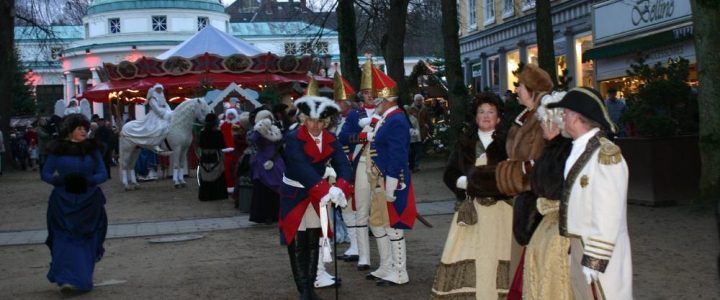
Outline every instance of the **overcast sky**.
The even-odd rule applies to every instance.
[[[313,7],[313,10],[317,10],[322,8],[322,6],[331,6],[331,4],[335,0],[307,0],[307,2],[312,9]],[[234,2],[236,0],[221,0],[224,5],[228,6]],[[276,0],[279,2],[288,2],[288,0]]]

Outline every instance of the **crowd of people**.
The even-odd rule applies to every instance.
[[[524,109],[503,128],[504,102],[494,93],[477,94],[468,106],[471,115],[448,160],[442,180],[457,197],[456,208],[430,294],[430,299],[623,299],[632,298],[632,270],[626,220],[627,167],[618,147],[607,138],[619,132],[598,92],[588,88],[574,88],[567,92],[554,92],[548,73],[533,65],[526,65],[518,75],[517,98]],[[287,247],[290,267],[300,299],[318,299],[314,289],[339,285],[339,279],[329,273],[324,265],[334,259],[354,264],[362,276],[382,287],[409,283],[406,233],[413,228],[417,214],[412,176],[419,168],[424,151],[423,144],[431,132],[434,114],[422,95],[415,95],[411,104],[399,107],[397,84],[370,61],[363,65],[360,90],[357,94],[336,72],[334,100],[319,95],[316,81],[311,79],[305,94],[288,107],[282,104],[241,112],[233,105],[226,105],[221,117],[210,112],[196,135],[199,182],[198,200],[205,201],[247,197],[251,222],[271,224],[277,222],[281,243]],[[21,149],[40,166],[42,180],[53,186],[47,213],[48,239],[52,260],[48,278],[67,293],[90,291],[94,266],[102,257],[107,224],[105,198],[99,185],[108,179],[117,134],[104,119],[89,120],[79,113],[70,113],[62,119],[41,120],[34,129],[10,134],[11,144],[28,145]],[[341,253],[329,254],[332,242],[349,241],[349,246]],[[372,264],[370,236],[375,239],[379,262]],[[32,155],[32,147],[43,149]],[[251,186],[250,194],[240,192]]]
[[[618,129],[599,93],[593,89],[581,87],[565,92],[553,92],[553,85],[548,73],[530,63],[519,72],[518,101],[524,108],[512,121],[508,129],[501,127],[502,105],[497,95],[486,93],[477,95],[471,107],[472,119],[450,156],[444,175],[444,183],[456,194],[458,202],[432,288],[430,299],[632,299],[632,266],[626,216],[628,170],[619,148],[608,138],[618,135]]]

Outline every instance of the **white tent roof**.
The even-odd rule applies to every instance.
[[[236,38],[212,26],[207,26],[198,32],[189,39],[157,56],[158,59],[167,59],[173,56],[177,56],[189,58],[202,54],[207,53],[223,56],[229,56],[233,54],[244,54],[248,56],[255,56],[264,52],[260,49],[242,40]]]

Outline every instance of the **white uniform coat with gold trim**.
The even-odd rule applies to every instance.
[[[602,137],[601,133],[596,133],[588,141],[584,151],[570,169],[566,177],[560,211],[560,231],[562,235],[580,239],[583,243],[571,248],[578,259],[570,264],[582,276],[582,266],[600,271],[599,281],[596,285],[599,293],[598,299],[632,299],[632,272],[631,251],[627,225],[627,205],[628,167],[621,155],[619,148],[608,140]],[[580,277],[584,285],[584,278]],[[582,265],[578,265],[578,260]]]

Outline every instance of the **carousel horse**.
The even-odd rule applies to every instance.
[[[171,158],[171,163],[173,167],[173,181],[176,188],[183,187],[186,185],[183,175],[188,150],[192,141],[192,127],[195,120],[203,122],[205,115],[211,112],[210,105],[201,98],[194,98],[185,101],[176,107],[173,111],[166,140],[165,146],[171,148],[166,150],[172,151]],[[119,168],[121,172],[120,176],[124,187],[126,191],[139,188],[134,168],[136,162],[141,148],[146,148],[152,150],[158,145],[143,145],[134,143],[133,139],[125,137],[121,131],[119,142]]]

